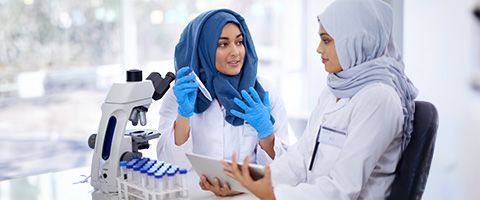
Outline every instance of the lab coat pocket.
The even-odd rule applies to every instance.
[[[258,142],[257,133],[255,129],[250,125],[248,124],[244,124],[243,127],[243,131],[241,139],[241,145],[240,150],[241,152],[250,154],[255,151],[253,150],[255,149]]]
[[[335,129],[323,126],[320,129],[317,141],[319,143],[318,148],[317,158],[315,158],[315,166],[322,166],[321,168],[316,167],[316,169],[326,173],[334,166],[339,157],[345,141],[347,135],[345,131]]]
[[[347,137],[346,131],[338,130],[333,128],[325,127],[327,126],[322,126],[319,134],[318,141],[321,145],[329,145],[334,146],[338,148],[342,148],[345,141]]]

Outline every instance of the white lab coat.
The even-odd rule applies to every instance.
[[[403,115],[401,103],[399,97],[393,88],[382,83],[374,83],[363,88],[351,98],[340,99],[337,103],[335,97],[327,88],[322,92],[317,105],[312,113],[305,131],[303,135],[296,144],[289,148],[288,152],[274,161],[271,166],[274,191],[276,199],[385,199],[385,195],[389,192],[391,183],[393,182],[395,169],[401,154]],[[319,144],[312,171],[308,171],[316,139],[320,126],[339,131],[329,133],[330,138],[324,139]],[[325,128],[320,135],[327,132]],[[347,135],[342,136],[341,131]]]
[[[260,147],[257,132],[249,123],[239,126],[234,126],[225,121],[225,108],[219,104],[215,98],[206,111],[199,114],[195,113],[190,119],[190,136],[185,143],[179,146],[174,143],[174,135],[173,128],[174,122],[177,116],[177,109],[178,105],[172,90],[169,90],[163,98],[163,103],[160,109],[160,119],[159,130],[161,134],[158,141],[157,150],[157,155],[158,159],[173,163],[188,168],[192,167],[185,155],[186,151],[209,156],[219,159],[224,159],[231,160],[231,156],[233,151],[237,152],[238,159],[243,160],[247,155],[251,155],[251,163],[263,164],[272,160],[264,150]],[[274,128],[275,140],[274,145],[274,149],[276,157],[282,155],[286,150],[289,144],[288,135],[288,123],[286,111],[280,96],[272,86],[264,79],[258,79],[264,89],[269,92],[271,108],[271,115],[275,118]]]

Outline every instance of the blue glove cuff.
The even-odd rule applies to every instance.
[[[180,106],[178,108],[178,114],[179,114],[184,117],[188,117],[187,118],[192,116],[193,114],[193,112],[186,112],[182,110]]]
[[[258,132],[258,136],[260,139],[264,139],[265,138],[271,134],[273,133],[273,126],[270,121],[269,123],[265,124],[264,125],[263,127],[258,129],[257,132]]]

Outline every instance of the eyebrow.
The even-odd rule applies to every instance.
[[[326,33],[320,33],[320,36],[330,36]]]
[[[219,40],[229,40],[229,38],[227,37],[220,37]],[[238,38],[242,36],[242,33],[241,33],[237,35],[236,38]]]

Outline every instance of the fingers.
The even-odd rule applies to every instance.
[[[221,190],[221,188],[220,184],[221,184],[219,179],[218,178],[214,178],[213,185],[214,190],[218,192],[222,191]]]
[[[176,72],[176,76],[178,77],[182,77],[190,73],[191,71],[190,67],[186,66],[181,68]]]
[[[265,166],[264,174],[264,178],[268,179],[266,180],[271,180],[271,171],[270,164],[267,162]]]
[[[233,174],[231,164],[230,164],[227,162],[223,160],[221,161],[220,161],[223,166],[224,171],[224,175],[225,174],[230,177],[235,179],[236,180]]]
[[[232,110],[231,108],[230,113],[235,116],[245,120],[245,114],[240,112],[233,109]]]
[[[250,87],[249,90],[252,97],[254,101],[258,103],[262,102],[258,94],[254,88],[252,87]]]
[[[193,74],[189,74],[189,75],[184,76],[177,79],[176,78],[175,85],[183,84],[181,83],[194,82],[195,80],[195,76]]]
[[[230,193],[231,192],[231,188],[230,188],[228,183],[226,182],[224,182],[223,185],[223,187],[222,187],[226,193]]]
[[[243,101],[237,98],[234,98],[234,103],[236,104],[245,111],[247,111],[249,108]]]
[[[224,170],[230,172],[231,172],[231,168],[230,164],[223,160],[221,161],[220,161],[222,165]]]
[[[248,155],[247,155],[244,160],[243,162],[242,169],[242,176],[249,181],[252,181],[250,175],[248,166],[249,164],[249,160],[250,156]]]
[[[200,179],[200,180],[199,184],[202,190],[208,190],[207,187],[207,183],[209,186],[209,184],[205,176],[201,176]]]
[[[231,168],[232,174],[233,174],[235,179],[241,181],[242,176],[240,170],[239,171],[237,161],[236,154],[234,151],[232,154],[232,159]]]
[[[198,83],[194,82],[190,82],[188,83],[178,84],[174,86],[176,90],[192,89],[198,89],[199,85]]]
[[[227,196],[232,193],[232,192],[228,184],[227,183],[223,183],[222,185],[221,181],[217,178],[216,177],[213,181],[213,183],[210,183],[206,177],[202,175],[200,185],[203,190],[207,190],[212,192],[217,196]]]
[[[242,96],[246,101],[250,107],[254,106],[256,104],[255,102],[249,94],[244,90],[241,91]]]
[[[270,108],[269,93],[267,92],[265,92],[263,103],[267,108]]]

